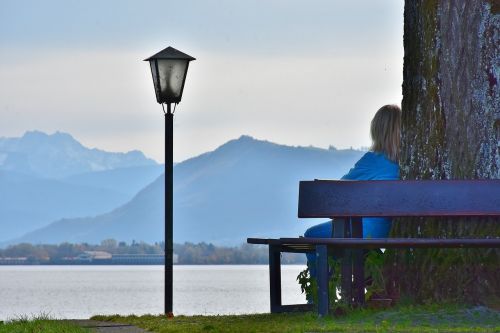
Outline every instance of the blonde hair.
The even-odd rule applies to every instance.
[[[372,140],[372,145],[371,150],[375,152],[383,153],[391,160],[397,162],[399,154],[400,138],[401,114],[401,110],[399,106],[395,105],[385,105],[378,110],[371,122],[371,127],[370,131]]]

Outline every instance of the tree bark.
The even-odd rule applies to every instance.
[[[402,179],[500,179],[500,67],[500,5],[498,0],[406,0],[404,14],[404,43],[402,147],[400,162]],[[492,250],[416,250],[404,252],[395,252],[389,268],[401,289],[401,293],[421,301],[459,300],[480,303],[493,296],[500,298],[500,251]],[[438,220],[434,219],[406,219],[395,221],[392,232],[394,237],[500,237],[500,219],[482,219]]]

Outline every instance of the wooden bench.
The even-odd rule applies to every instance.
[[[248,238],[247,243],[269,245],[270,293],[271,313],[306,310],[312,310],[312,304],[283,305],[281,298],[281,279],[280,258],[282,252],[316,253],[318,296],[318,312],[320,316],[327,315],[329,310],[328,279],[328,256],[335,252],[337,256],[342,256],[341,281],[342,292],[351,304],[360,305],[364,303],[365,282],[364,277],[363,249],[388,248],[500,248],[500,238],[470,239],[389,238],[377,239],[363,239],[362,217],[500,217],[500,180],[374,181],[343,181],[317,180],[300,182],[298,212],[299,218],[332,218],[334,226],[334,238],[288,238],[270,239]]]

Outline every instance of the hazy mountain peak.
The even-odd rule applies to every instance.
[[[50,178],[61,178],[81,173],[93,171],[100,171],[141,166],[156,165],[156,162],[144,156],[142,152],[135,150],[125,153],[108,152],[97,149],[91,149],[84,146],[68,133],[56,131],[52,135],[36,130],[26,132],[21,138],[0,138],[0,170],[15,171]]]
[[[57,131],[52,134],[53,135],[48,135],[49,137],[55,140],[61,140],[75,142],[79,144],[80,144],[73,136],[68,133],[64,132]]]
[[[64,132],[57,131],[52,134],[48,134],[44,132],[37,130],[33,130],[29,131],[26,131],[22,137],[20,138],[23,139],[34,139],[32,138],[41,139],[68,139],[73,141],[77,141],[69,134]]]
[[[260,140],[256,139],[251,136],[247,135],[243,135],[239,137],[240,138],[230,140],[227,142],[218,147],[216,150],[222,148],[230,146],[238,146],[252,144],[257,142],[261,142]]]
[[[225,143],[216,149],[216,151],[221,149],[223,150],[237,148],[241,149],[243,148],[256,147],[262,145],[277,145],[277,144],[264,140],[257,139],[251,136],[247,135],[243,135],[239,137],[239,138],[231,140]]]
[[[41,131],[35,130],[31,130],[33,131],[26,131],[22,137],[20,138],[22,139],[39,138],[45,138],[49,135]]]
[[[124,153],[130,157],[137,158],[143,158],[147,159],[147,158],[144,154],[144,153],[138,150],[132,150]]]
[[[39,147],[43,145],[55,146],[62,145],[76,149],[85,149],[82,145],[68,133],[62,132],[57,131],[52,134],[48,134],[37,130],[28,131],[20,138],[19,142],[22,148],[29,150],[35,147]]]
[[[238,141],[243,141],[241,142],[248,141],[258,141],[258,140],[249,135],[242,135],[237,139],[235,140]]]

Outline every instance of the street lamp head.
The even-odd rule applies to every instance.
[[[171,47],[170,46],[143,61],[149,61],[152,75],[157,102],[161,104],[179,103],[181,100],[186,76],[190,60],[191,61],[196,59]]]

